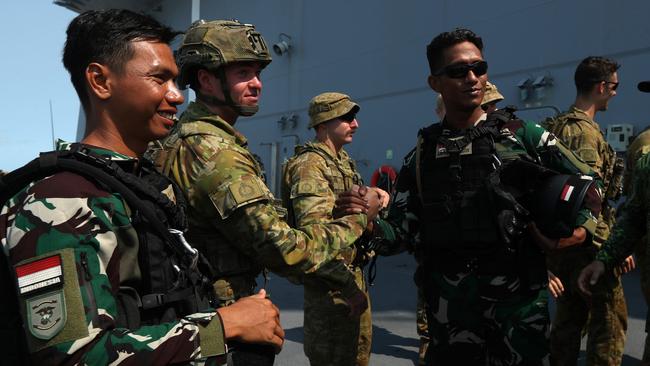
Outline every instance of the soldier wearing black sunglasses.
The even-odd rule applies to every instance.
[[[468,29],[457,29],[437,35],[427,47],[430,74],[428,80],[430,88],[442,95],[446,111],[442,121],[420,130],[416,147],[404,159],[387,219],[378,221],[373,228],[373,235],[382,253],[408,247],[413,248],[418,264],[415,281],[422,290],[427,306],[427,318],[430,341],[423,364],[430,365],[541,365],[548,363],[548,340],[549,318],[547,305],[545,256],[540,248],[551,250],[581,243],[587,235],[595,230],[599,200],[596,189],[590,184],[586,191],[587,201],[594,210],[587,209],[581,198],[573,201],[580,215],[566,219],[565,231],[557,235],[540,231],[545,223],[542,219],[536,224],[523,207],[500,181],[517,167],[528,164],[536,171],[544,168],[531,161],[542,161],[539,156],[549,157],[549,168],[567,174],[594,174],[540,125],[517,120],[508,108],[487,114],[481,109],[487,80],[487,62],[483,59],[481,38]],[[510,176],[526,176],[517,170]],[[520,184],[516,179],[508,183]]]
[[[550,269],[563,283],[566,292],[557,300],[556,313],[551,333],[551,360],[558,365],[576,364],[583,332],[586,326],[588,338],[587,355],[587,364],[621,364],[627,324],[626,304],[619,276],[613,276],[609,282],[601,281],[592,291],[592,300],[588,301],[580,295],[574,280],[583,266],[595,258],[600,247],[608,238],[615,219],[615,209],[608,204],[618,199],[622,188],[623,162],[609,145],[594,118],[597,112],[607,110],[609,101],[617,94],[616,90],[619,84],[617,71],[620,66],[615,61],[601,57],[587,57],[577,66],[574,77],[577,93],[575,101],[568,111],[552,119],[545,121],[544,125],[596,171],[604,182],[603,204],[595,235],[584,245],[565,252],[560,252],[549,255],[548,262]],[[634,261],[630,255],[619,270],[624,273],[634,267]]]

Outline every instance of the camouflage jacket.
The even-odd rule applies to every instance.
[[[569,111],[554,118],[546,120],[543,125],[573,151],[599,175],[603,182],[605,195],[603,204],[608,200],[617,200],[622,189],[623,171],[623,161],[617,157],[613,149],[607,142],[598,124],[583,111],[572,105]],[[597,245],[602,244],[607,238],[614,222],[615,212],[606,205],[599,216],[597,228],[594,240]]]
[[[0,215],[0,237],[4,253],[15,270],[21,294],[19,300],[28,343],[35,364],[87,364],[91,365],[183,363],[225,353],[224,333],[219,316],[213,311],[188,315],[176,321],[132,329],[117,328],[117,292],[121,285],[134,286],[141,278],[138,256],[138,236],[132,225],[129,208],[119,195],[104,190],[96,183],[71,172],[61,172],[30,184],[3,205]],[[136,172],[136,160],[111,151],[92,148],[94,152],[118,162],[125,170]],[[32,295],[31,287],[41,289]]]
[[[356,170],[355,164],[345,150],[341,149],[338,154],[334,154],[328,146],[318,141],[295,147],[295,156],[285,163],[282,188],[282,196],[283,202],[289,213],[289,221],[295,228],[311,224],[328,222],[333,220],[332,212],[338,195],[352,188],[353,183],[359,185],[363,184],[360,176]],[[355,258],[356,248],[353,246],[339,251],[339,258],[349,265]]]
[[[630,193],[609,238],[597,254],[596,259],[602,261],[610,270],[622,263],[625,258],[632,254],[637,244],[641,240],[645,238],[645,242],[646,248],[649,243],[647,234],[650,227],[650,154],[646,154],[637,160],[635,168],[632,173],[632,177]]]
[[[203,251],[220,273],[232,274],[224,276],[226,292],[238,297],[245,294],[233,286],[230,278],[239,276],[253,278],[265,267],[281,275],[299,276],[319,270],[324,264],[336,257],[339,251],[350,246],[360,237],[367,223],[366,215],[352,215],[327,223],[313,223],[294,230],[284,220],[285,210],[277,204],[272,194],[263,182],[261,168],[246,146],[246,139],[230,125],[199,103],[191,103],[170,135],[160,145],[160,149],[153,152],[154,160],[162,166],[163,171],[175,180],[187,194],[189,206],[189,229],[187,237],[193,245]],[[354,287],[354,279],[351,275],[345,285]],[[249,273],[242,273],[241,268],[250,268]],[[342,265],[338,272],[348,271]],[[217,290],[217,295],[222,297],[223,293]]]
[[[418,193],[416,173],[416,149],[413,149],[405,158],[396,183],[396,189],[390,205],[387,219],[380,223],[380,234],[386,243],[384,245],[392,247],[394,251],[410,247],[414,244],[424,246],[428,243],[420,243],[420,227],[427,224],[419,221],[423,217],[421,200]],[[497,149],[497,154],[515,154],[523,152],[535,157],[539,155],[546,146],[557,145],[562,158],[555,162],[555,166],[548,167],[561,173],[572,174],[576,173],[593,174],[587,165],[582,162],[570,151],[560,143],[554,136],[537,124],[523,121],[515,123],[510,123],[505,131],[509,144],[505,145],[498,140],[494,142],[503,146]],[[591,210],[584,208],[579,211],[576,226],[583,226],[588,232],[593,234],[596,228],[596,219]],[[599,194],[602,186],[594,194]],[[601,185],[600,180],[596,180],[597,184]]]
[[[625,172],[623,182],[624,182],[623,191],[624,195],[628,196],[630,195],[633,181],[632,173],[634,172],[636,163],[640,157],[650,152],[650,130],[644,130],[638,135],[637,135],[628,148],[626,154],[626,159]]]

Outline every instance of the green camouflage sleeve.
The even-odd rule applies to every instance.
[[[308,152],[300,155],[285,166],[285,176],[287,187],[289,202],[285,203],[286,207],[291,207],[295,223],[295,227],[299,228],[318,223],[326,223],[332,221],[336,195],[330,187],[329,182],[326,178],[327,164],[318,154]],[[331,289],[342,290],[344,296],[357,289],[354,276],[341,260],[334,260],[328,265],[320,268],[311,275],[319,278],[329,284]],[[325,242],[321,244],[328,247],[330,242]]]
[[[648,199],[647,192],[649,188],[650,178],[650,154],[645,154],[637,161],[636,166],[632,174],[633,180],[630,196],[628,198],[616,223],[612,229],[611,235],[597,254],[596,259],[602,261],[610,269],[619,265],[626,258],[633,253],[635,245],[646,235],[649,223],[648,218]]]
[[[206,149],[211,145],[216,154],[202,158],[191,158],[191,168],[184,167],[175,170],[193,173],[186,183],[190,198],[190,202],[225,238],[230,243],[235,243],[244,254],[260,261],[262,265],[281,275],[299,275],[312,272],[336,257],[340,249],[349,247],[361,236],[367,223],[367,216],[362,214],[348,216],[326,223],[312,223],[293,230],[283,219],[273,205],[274,197],[257,174],[254,159],[230,146],[218,137],[204,135],[196,138],[201,140],[188,141],[187,146]],[[186,178],[180,177],[175,180],[182,182]]]
[[[405,157],[396,182],[395,190],[388,209],[388,214],[385,220],[378,220],[373,231],[374,236],[381,239],[380,249],[382,255],[391,255],[416,248],[420,224],[419,220],[421,209],[421,202],[416,188],[415,165],[415,149]]]
[[[529,154],[536,157],[541,156],[547,167],[563,174],[579,174],[591,176],[595,181],[595,187],[593,186],[587,194],[583,208],[579,211],[576,223],[576,226],[583,226],[590,234],[595,235],[597,224],[597,218],[599,213],[602,200],[603,190],[603,183],[599,176],[584,162],[579,158],[551,133],[535,122],[522,122],[515,125],[511,124],[507,126],[524,145]],[[551,158],[545,159],[545,154],[549,154]],[[549,151],[556,151],[550,155]]]
[[[139,280],[140,272],[137,262],[137,236],[130,221],[127,208],[121,199],[100,189],[93,183],[77,175],[65,172],[53,175],[27,187],[4,205],[0,214],[0,234],[4,252],[16,274],[22,319],[26,336],[34,364],[144,365],[182,363],[225,354],[225,342],[221,321],[216,312],[193,314],[176,321],[133,329],[116,328],[118,314],[116,298],[117,291],[124,282]]]

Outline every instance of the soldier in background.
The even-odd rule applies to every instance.
[[[50,160],[50,167],[44,172],[29,165],[3,177],[0,222],[0,238],[4,248],[0,256],[3,299],[1,306],[0,340],[3,364],[24,365],[30,356],[33,365],[183,364],[215,357],[225,361],[226,339],[271,344],[279,350],[283,342],[278,310],[261,292],[222,309],[210,311],[203,286],[193,281],[202,275],[176,251],[167,229],[184,229],[182,207],[173,203],[179,196],[168,179],[155,172],[152,163],[141,157],[150,141],[166,136],[183,97],[173,81],[178,72],[169,43],[178,34],[150,17],[125,10],[86,11],[74,18],[68,26],[63,61],[83,106],[87,125],[82,143],[58,145],[64,151],[44,153]],[[53,157],[83,169],[51,171],[57,164]],[[127,198],[123,191],[108,183],[111,179],[120,181],[136,198]],[[14,314],[6,313],[15,289],[19,305]],[[88,170],[101,170],[108,165],[112,174],[88,174]],[[43,177],[22,187],[21,178],[38,176]],[[11,332],[7,325],[22,321],[22,327]],[[157,223],[163,228],[160,232],[152,228]],[[8,192],[17,192],[6,201]],[[20,348],[24,339],[28,350]],[[18,352],[21,360],[12,358]],[[6,277],[10,269],[14,276]]]
[[[481,108],[487,113],[494,112],[497,108],[497,103],[505,99],[501,93],[500,93],[495,85],[488,81],[486,81],[484,98],[482,103]]]
[[[549,270],[559,277],[565,288],[564,294],[558,298],[556,313],[551,332],[551,359],[555,365],[572,365],[577,362],[582,332],[588,321],[587,365],[609,365],[620,364],[623,354],[627,321],[627,310],[620,277],[612,284],[603,283],[601,288],[594,289],[593,300],[588,303],[579,293],[576,281],[579,271],[594,259],[599,248],[607,239],[615,219],[615,210],[608,202],[618,200],[621,189],[623,164],[605,138],[594,118],[597,112],[606,111],[610,100],[615,96],[619,84],[617,72],[619,65],[614,61],[600,57],[586,57],[575,70],[576,100],[567,112],[544,122],[544,126],[561,140],[591,167],[603,180],[605,192],[596,232],[590,243],[554,252],[548,255]],[[633,263],[631,256],[628,261],[631,267]]]
[[[282,194],[284,205],[289,210],[288,221],[293,227],[301,227],[317,223],[324,223],[332,220],[335,201],[338,195],[363,183],[355,163],[342,146],[351,143],[359,125],[356,116],[360,108],[348,95],[333,92],[316,95],[309,103],[310,128],[315,129],[315,140],[295,148],[295,155],[286,162],[283,175]],[[368,286],[364,278],[364,267],[374,254],[365,250],[363,244],[340,250],[337,259],[343,263],[354,276],[358,287],[364,292],[368,300],[368,309],[359,315],[351,315],[340,298],[340,292],[331,290],[317,275],[307,276],[304,280],[304,350],[312,366],[339,365],[368,366],[371,350],[372,324]],[[390,197],[383,190],[373,187],[374,192],[381,194],[382,206],[387,206]]]
[[[637,135],[627,149],[626,154],[626,161],[625,172],[623,182],[623,194],[627,199],[631,199],[634,179],[633,173],[635,170],[637,161],[644,155],[650,152],[650,128],[647,127]],[[647,243],[644,237],[637,244],[634,251],[636,263],[640,271],[640,282],[641,288],[646,304],[650,306],[650,268],[649,264]],[[642,361],[644,366],[650,366],[650,339],[647,334],[650,323],[647,315],[646,320],[646,335],[644,351]],[[650,81],[643,81],[638,84],[638,90],[646,93],[650,93]],[[623,208],[625,204],[620,207]]]
[[[591,299],[593,295],[593,289],[598,287],[602,283],[619,281],[619,268],[625,265],[626,258],[632,254],[641,241],[647,250],[648,244],[648,235],[650,220],[649,214],[650,210],[648,192],[650,192],[650,154],[645,153],[636,163],[629,195],[624,206],[620,210],[620,214],[616,223],[613,227],[609,238],[595,256],[595,260],[585,267],[580,273],[577,281],[579,289],[587,298]],[[647,336],[641,365],[650,365],[650,359]],[[646,260],[640,262],[640,269],[642,273],[649,273],[647,257]],[[648,326],[646,318],[646,333]]]
[[[179,184],[186,194],[189,205],[189,219],[188,242],[205,252],[214,269],[213,286],[220,306],[225,306],[254,292],[257,285],[256,278],[266,268],[279,274],[299,279],[305,273],[318,273],[332,289],[340,291],[342,300],[352,314],[358,315],[367,308],[366,295],[355,285],[355,278],[341,262],[331,260],[337,257],[340,250],[348,248],[361,236],[367,225],[377,214],[378,200],[369,198],[369,211],[343,217],[328,223],[319,223],[292,230],[285,220],[286,210],[279,205],[263,181],[261,167],[248,149],[246,137],[234,128],[239,116],[252,116],[257,112],[259,99],[262,91],[261,72],[272,60],[262,35],[251,25],[233,21],[196,21],[186,33],[176,56],[180,71],[177,81],[182,89],[189,85],[195,92],[198,100],[190,104],[168,137],[151,151],[163,172]],[[235,365],[273,364],[273,350],[255,349],[238,344],[234,346],[233,360]]]

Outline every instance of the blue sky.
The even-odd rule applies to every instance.
[[[0,104],[4,117],[0,125],[0,169],[7,171],[21,166],[35,157],[41,151],[52,150],[52,133],[50,125],[50,112],[49,101],[52,101],[55,137],[70,141],[75,141],[79,107],[79,102],[68,75],[61,62],[61,54],[65,38],[65,31],[68,24],[77,14],[69,10],[55,5],[50,0],[4,1],[0,15],[0,31],[3,37],[0,67],[3,76],[0,83]]]

